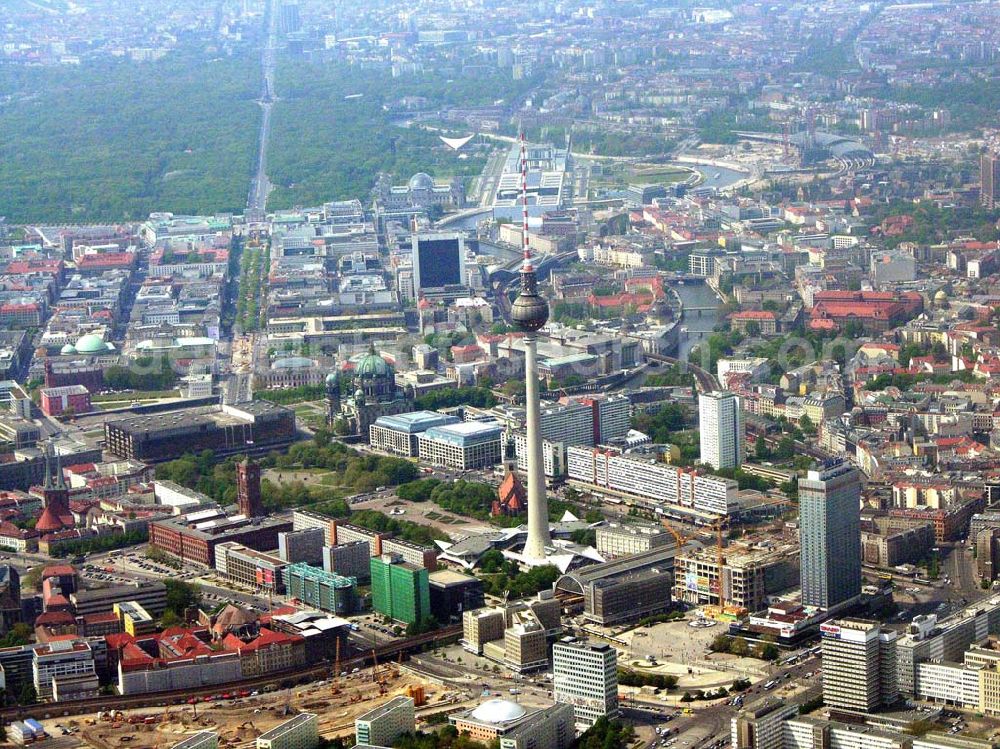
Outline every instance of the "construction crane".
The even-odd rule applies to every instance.
[[[378,665],[376,650],[373,648],[372,652],[373,658],[373,681],[378,684],[380,696],[384,695],[387,691],[386,685],[387,679],[381,672]]]
[[[725,564],[724,549],[722,531],[726,518],[723,516],[715,521],[716,541],[716,560],[718,572],[719,586],[719,602],[720,608],[724,609],[728,602],[725,591],[725,585],[724,574]]]
[[[341,663],[340,659],[341,641],[339,637],[337,638],[335,649],[335,660],[333,677],[332,681],[333,683],[332,690],[333,694],[340,694],[340,680]]]
[[[669,523],[664,517],[660,519],[661,524],[674,538],[678,545],[678,554],[682,551],[684,546],[690,539],[682,534]]]

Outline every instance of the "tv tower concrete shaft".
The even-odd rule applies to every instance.
[[[523,554],[526,558],[540,560],[546,557],[546,547],[551,545],[545,480],[543,464],[537,358],[537,336],[532,333],[525,337],[526,350],[525,355],[526,389],[526,420],[528,463],[527,497],[528,523],[528,534]]]

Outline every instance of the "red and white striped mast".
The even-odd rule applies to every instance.
[[[529,273],[534,271],[531,260],[531,252],[528,233],[528,202],[527,185],[528,169],[526,139],[522,122],[519,130],[521,161],[521,191],[522,213],[522,241],[524,262],[523,271]]]

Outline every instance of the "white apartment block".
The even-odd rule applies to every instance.
[[[565,475],[566,471],[566,448],[565,443],[542,439],[543,469],[546,477],[553,478]],[[521,433],[514,434],[515,452],[518,470],[527,472],[527,439],[525,434]]]
[[[700,461],[716,469],[737,468],[742,464],[744,448],[743,424],[739,398],[730,391],[716,391],[699,395]]]
[[[568,445],[577,445],[594,446],[594,426],[593,411],[590,407],[578,402],[572,401],[565,404],[560,403],[542,407],[540,411],[540,430],[542,438],[555,442],[562,442]]]
[[[625,437],[628,433],[631,426],[631,403],[626,395],[618,394],[596,400],[597,418],[599,430],[599,438],[602,443],[606,443],[612,440]]]
[[[584,483],[646,498],[669,505],[715,515],[727,515],[736,512],[738,505],[738,486],[735,481],[715,476],[703,475],[692,469],[677,467],[651,460],[622,455],[618,451],[570,447],[567,450],[567,470],[569,479]]]
[[[415,726],[415,713],[414,700],[408,697],[398,696],[384,704],[356,718],[355,722],[356,742],[358,746],[391,746],[395,739],[402,734],[413,731]]]
[[[617,652],[611,645],[591,643],[567,637],[553,645],[553,700],[573,705],[575,722],[580,727],[590,727],[602,716],[613,718],[619,715],[617,667]]]

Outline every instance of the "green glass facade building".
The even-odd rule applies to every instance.
[[[431,616],[428,570],[402,561],[399,557],[391,555],[371,558],[370,564],[372,581],[371,585],[373,610],[394,620],[412,624],[418,623]]]
[[[305,563],[296,563],[285,567],[283,571],[286,593],[317,609],[342,615],[354,613],[357,608],[356,578],[337,575],[309,565]]]

